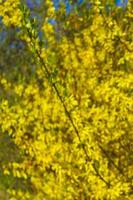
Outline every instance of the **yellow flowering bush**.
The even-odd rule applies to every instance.
[[[132,150],[133,144],[133,65],[133,53],[132,49],[133,45],[133,36],[132,12],[130,0],[125,11],[119,8],[113,8],[108,14],[104,2],[99,0],[92,2],[92,6],[87,10],[84,3],[79,10],[74,10],[66,16],[63,5],[57,10],[55,10],[52,2],[47,0],[41,4],[47,11],[40,14],[42,18],[39,27],[35,26],[37,22],[30,14],[29,10],[18,1],[8,0],[0,5],[0,14],[3,18],[3,24],[9,28],[10,25],[21,29],[16,38],[23,42],[27,49],[22,50],[22,54],[32,58],[30,61],[27,59],[25,65],[20,62],[21,73],[22,79],[18,80],[13,78],[14,74],[9,78],[7,72],[2,72],[0,78],[0,93],[2,97],[0,100],[0,137],[7,145],[0,144],[0,149],[5,148],[0,155],[2,176],[9,181],[8,185],[5,184],[10,199],[13,200],[40,200],[44,199],[49,200],[60,200],[64,199],[69,200],[83,200],[87,199],[94,200],[131,200],[133,197],[133,154]],[[38,36],[38,28],[43,35],[42,41]],[[51,17],[55,20],[54,24],[49,22]],[[10,12],[10,17],[6,14]],[[32,70],[28,72],[30,66]]]
[[[17,27],[21,26],[21,13],[19,8],[18,8],[20,4],[20,0],[6,0],[5,2],[4,0],[4,4],[3,2],[1,6],[0,4],[0,14],[3,18],[3,23],[7,26],[19,26]]]

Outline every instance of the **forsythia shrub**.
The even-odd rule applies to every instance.
[[[16,36],[28,49],[22,51],[23,56],[26,50],[28,56],[32,56],[32,65],[27,58],[27,66],[20,62],[21,69],[32,67],[34,75],[29,74],[28,77],[24,77],[26,72],[22,74],[22,80],[13,79],[14,73],[10,79],[7,73],[2,72],[0,76],[0,92],[1,96],[0,111],[0,138],[8,144],[4,146],[0,145],[0,149],[4,148],[3,156],[1,162],[1,168],[3,179],[8,180],[8,185],[5,184],[10,200],[27,200],[29,199],[40,200],[44,199],[49,200],[63,200],[61,199],[71,200],[75,199],[80,200],[131,200],[133,196],[133,94],[133,19],[131,3],[130,1],[125,9],[115,7],[108,1],[108,5],[103,1],[90,1],[89,6],[86,1],[68,14],[66,14],[63,2],[56,11],[51,0],[47,0],[42,2],[40,10],[35,10],[32,14],[21,1],[7,0],[0,4],[0,15],[2,16],[3,24],[9,29],[13,27],[19,29]],[[35,13],[39,16],[34,20]],[[17,71],[18,77],[21,72]],[[52,19],[54,23],[49,22]],[[109,10],[105,7],[109,6]],[[39,31],[42,36],[39,36]]]

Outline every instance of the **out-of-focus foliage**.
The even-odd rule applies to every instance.
[[[66,9],[63,0],[58,9],[55,9],[51,0],[41,1],[40,7],[33,7],[30,13],[26,7],[22,7],[23,1],[7,0],[0,4],[0,13],[2,20],[1,32],[6,34],[1,46],[0,65],[1,70],[0,81],[0,167],[0,174],[3,184],[0,185],[0,189],[8,191],[9,199],[14,200],[26,200],[30,199],[39,200],[45,199],[50,200],[74,199],[81,200],[89,199],[94,200],[131,200],[133,196],[133,121],[133,16],[130,0],[126,8],[115,7],[111,1],[85,1],[72,9],[70,13],[66,13]],[[65,112],[62,104],[63,102],[69,113]],[[78,135],[74,128],[74,127],[78,130]]]

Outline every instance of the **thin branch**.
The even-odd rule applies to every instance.
[[[55,91],[55,92],[57,95],[65,111],[66,115],[68,118],[77,136],[79,140],[80,144],[82,144],[82,141],[78,130],[74,122],[70,113],[67,108],[67,107],[64,102],[62,97],[57,87],[55,82],[54,82],[50,72],[48,69],[47,65],[46,64],[41,56],[41,49],[40,51],[35,48],[34,39],[31,32],[31,29],[26,26],[27,21],[26,21],[24,13],[22,11],[24,19],[24,24],[23,26],[25,30],[26,30],[29,37],[31,41],[31,44],[35,51],[36,56],[38,57],[39,61],[43,67],[44,68],[47,80],[50,82],[51,86]],[[108,187],[110,187],[110,183],[107,182],[100,174],[93,165],[93,168],[96,174],[107,186]],[[91,160],[91,159],[88,154],[87,151],[87,150],[85,145],[81,145],[81,146],[86,157],[86,162],[90,162]],[[30,20],[29,21],[30,23]]]

